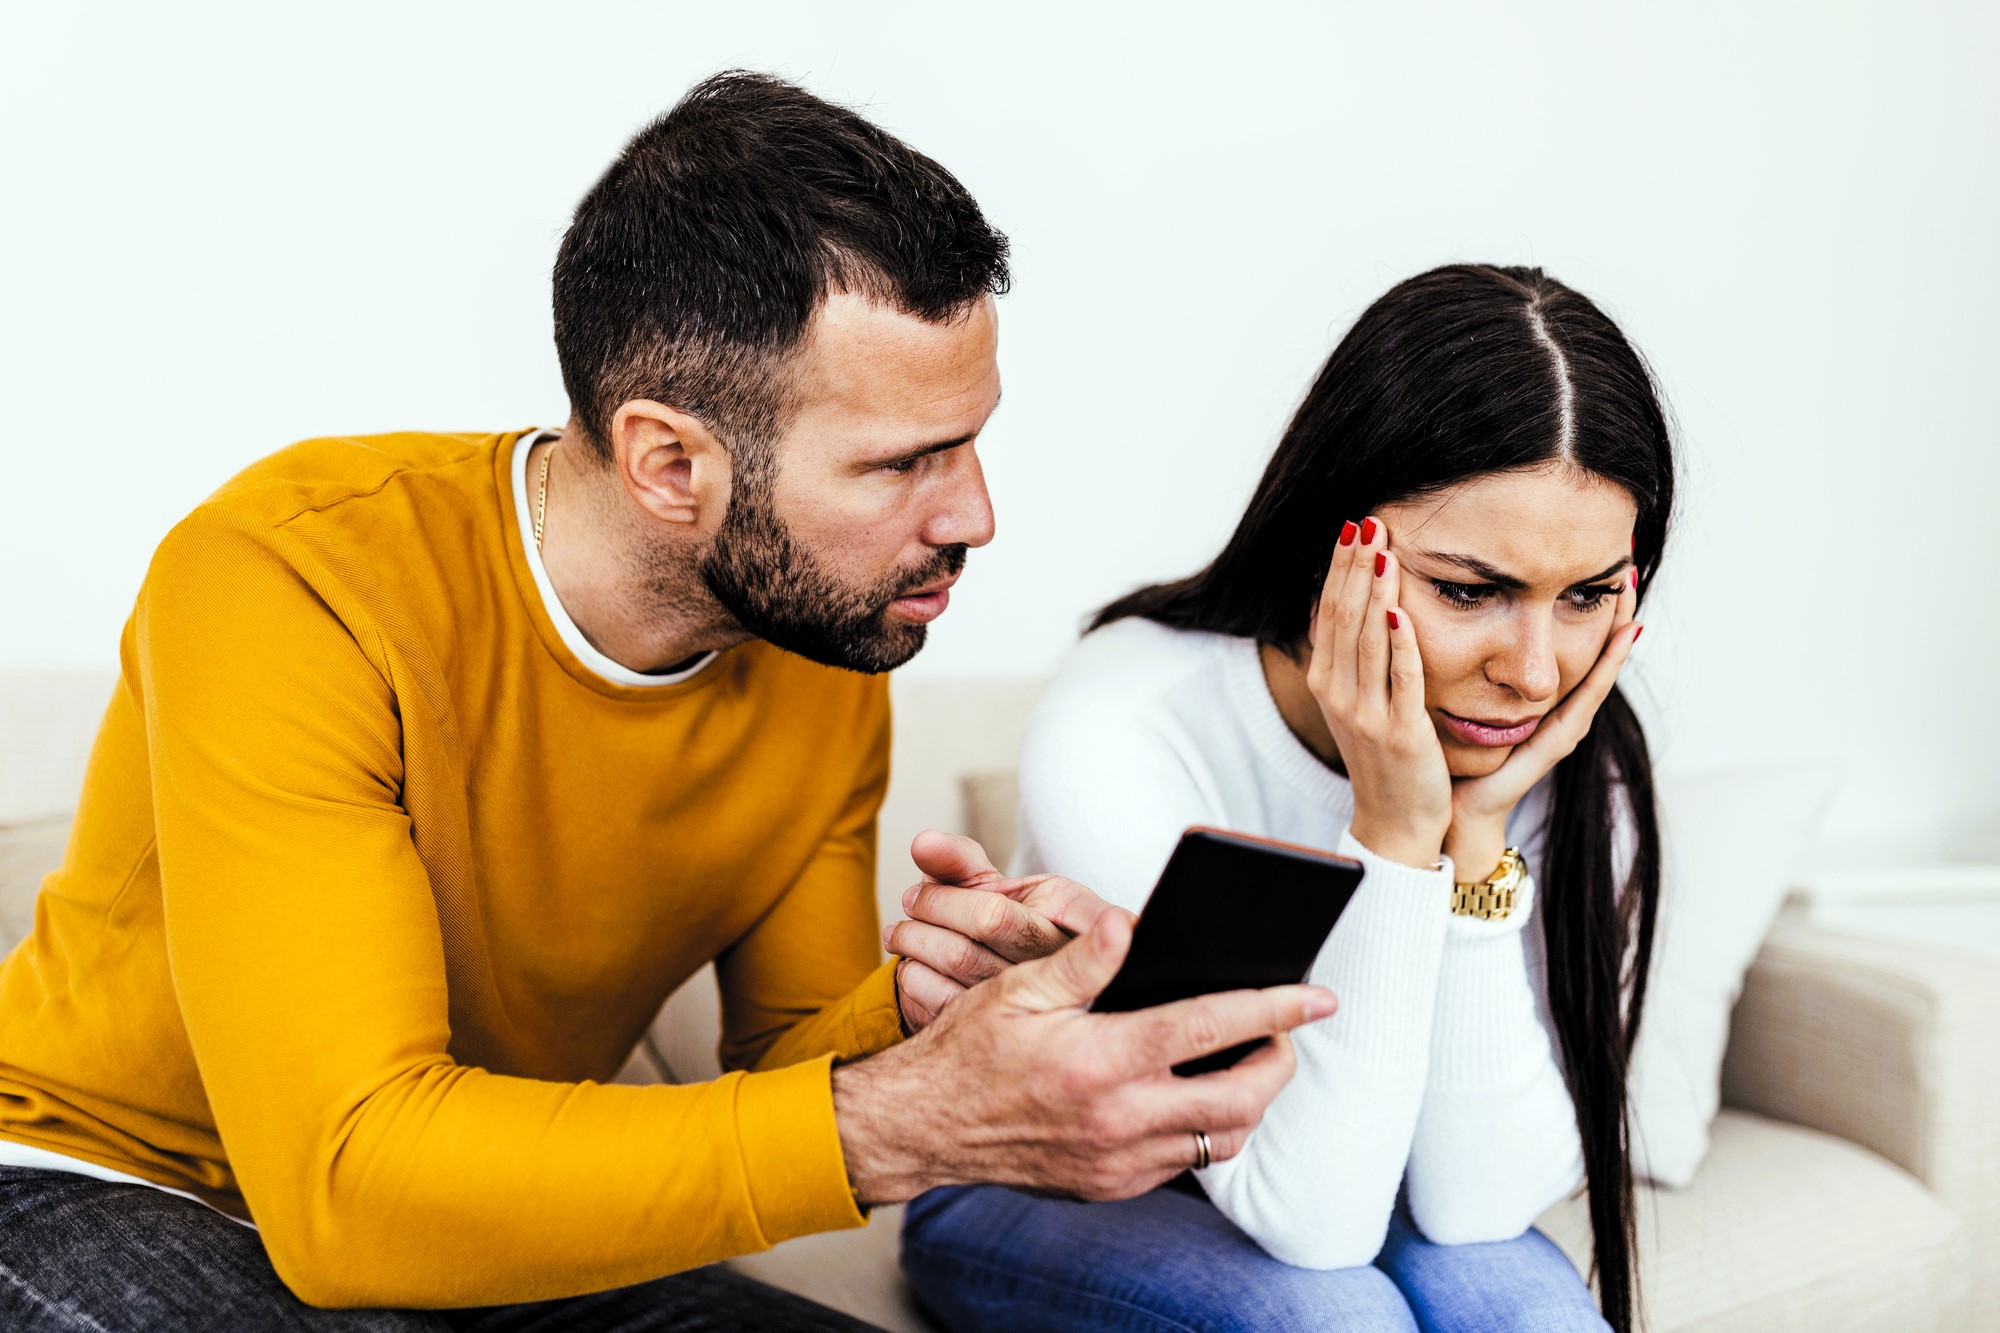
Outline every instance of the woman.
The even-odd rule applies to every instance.
[[[1298,1072],[1237,1157],[1196,1173],[1202,1193],[1164,1189],[1125,1203],[1082,1205],[987,1187],[934,1191],[911,1205],[904,1228],[904,1264],[921,1298],[955,1328],[1561,1329],[1633,1327],[1635,1243],[1625,1112],[1627,1063],[1643,1004],[1658,890],[1658,841],[1646,740],[1615,679],[1640,632],[1633,613],[1657,566],[1670,519],[1674,467],[1667,423],[1646,366],[1593,303],[1537,270],[1456,264],[1405,281],[1372,305],[1334,351],[1289,427],[1232,539],[1205,571],[1125,597],[1103,610],[1031,722],[1021,765],[1023,858],[1137,909],[1184,826],[1203,823],[1343,850],[1369,873],[1311,973],[1341,995],[1341,1013],[1296,1035]],[[1587,1189],[1602,1319],[1581,1276],[1531,1222],[1581,1184]]]

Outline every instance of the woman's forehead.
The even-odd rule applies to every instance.
[[[1548,583],[1561,586],[1598,573],[1627,555],[1637,507],[1630,493],[1616,482],[1571,467],[1485,474],[1413,500],[1382,506],[1380,512],[1399,555],[1465,555],[1530,584]]]

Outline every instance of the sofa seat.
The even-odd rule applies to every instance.
[[[1968,1256],[1958,1217],[1909,1174],[1854,1143],[1817,1131],[1725,1106],[1713,1124],[1711,1147],[1694,1180],[1685,1189],[1642,1189],[1639,1222],[1642,1293],[1651,1333],[1798,1330],[1833,1333],[1837,1330],[1933,1329],[1947,1326],[1966,1301]],[[1561,1202],[1537,1221],[1584,1272],[1591,1248],[1584,1200]]]
[[[1908,1174],[1844,1139],[1727,1108],[1714,1124],[1711,1150],[1695,1180],[1684,1190],[1643,1189],[1640,1221],[1641,1275],[1650,1332],[1811,1329],[1818,1333],[1938,1328],[1965,1298],[1967,1257],[1956,1217]],[[732,1263],[739,1271],[830,1305],[897,1333],[935,1333],[895,1267],[901,1208],[884,1208],[865,1229],[802,1238]],[[1589,1261],[1588,1220],[1580,1197],[1550,1208],[1538,1224],[1585,1272]]]

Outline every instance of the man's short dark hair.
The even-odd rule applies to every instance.
[[[706,79],[635,137],[579,204],[556,260],[553,285],[555,340],[573,415],[600,456],[609,457],[611,421],[620,403],[651,398],[700,418],[732,448],[766,453],[789,415],[787,366],[829,293],[852,290],[930,322],[946,322],[1008,286],[1007,240],[986,222],[968,191],[941,166],[860,116],[778,78],[731,70]]]

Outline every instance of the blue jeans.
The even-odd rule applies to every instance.
[[[1085,1204],[1034,1197],[992,1185],[933,1190],[908,1205],[902,1237],[902,1266],[922,1302],[955,1333],[1032,1329],[1071,1333],[1125,1330],[1135,1333],[1235,1333],[1252,1330],[1399,1330],[1405,1333],[1603,1332],[1606,1328],[1586,1285],[1564,1254],[1539,1231],[1499,1243],[1443,1247],[1422,1239],[1399,1213],[1373,1266],[1323,1271],[1290,1267],[1270,1257],[1202,1197],[1169,1187],[1120,1203]]]

